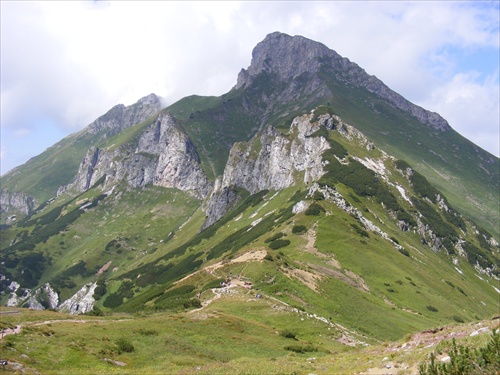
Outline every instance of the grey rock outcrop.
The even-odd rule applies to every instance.
[[[93,296],[95,288],[97,287],[97,283],[89,283],[85,285],[76,293],[70,298],[63,302],[58,308],[59,311],[71,314],[83,314],[88,312],[92,310],[94,305],[95,300]]]
[[[46,283],[41,287],[33,291],[29,289],[25,289],[22,295],[18,296],[16,293],[20,286],[17,282],[12,282],[9,288],[12,292],[6,306],[19,307],[24,307],[36,310],[53,309],[57,309],[59,302],[59,296],[49,283]]]
[[[129,106],[125,106],[122,104],[117,105],[112,108],[105,114],[101,116],[88,126],[86,129],[87,133],[96,134],[104,130],[106,136],[112,136],[129,127],[145,120],[152,116],[162,109],[162,100],[154,94],[151,94],[140,99],[135,103]]]
[[[356,64],[320,43],[308,39],[301,36],[291,36],[278,32],[270,34],[253,49],[251,65],[246,69],[240,71],[235,89],[247,87],[263,72],[270,75],[278,77],[278,81],[287,83],[285,90],[291,91],[286,95],[287,100],[292,100],[294,91],[300,95],[304,94],[304,86],[309,87],[305,92],[316,95],[323,95],[328,89],[323,80],[319,78],[319,73],[328,74],[337,80],[351,86],[363,88],[386,100],[394,107],[404,111],[417,118],[420,122],[440,131],[446,131],[451,129],[446,120],[436,113],[428,111],[410,102],[389,88],[378,78],[368,74]],[[303,86],[301,90],[297,90],[297,85]]]
[[[118,146],[112,145],[106,149],[92,148],[88,151],[81,164],[75,180],[65,190],[69,188],[84,192],[105,176],[105,189],[123,180],[133,188],[142,187],[148,184],[178,189],[191,193],[199,198],[205,198],[211,189],[211,184],[202,170],[199,157],[193,144],[185,133],[177,126],[174,118],[168,114],[160,114],[156,120],[150,125],[134,140]]]
[[[32,213],[34,209],[38,206],[37,200],[31,196],[25,193],[21,192],[12,192],[2,189],[0,192],[0,213],[10,213],[18,211],[23,214],[28,214]]]
[[[272,127],[266,128],[262,134],[258,135],[248,142],[241,142],[234,145],[230,152],[229,158],[220,184],[217,184],[205,210],[207,219],[203,227],[208,227],[222,217],[234,203],[235,193],[231,193],[231,189],[235,187],[244,188],[252,194],[265,189],[274,190],[279,190],[293,185],[300,180],[306,183],[314,182],[323,175],[323,162],[321,154],[330,147],[327,141],[322,137],[315,137],[309,136],[319,129],[319,125],[310,123],[312,114],[294,118],[288,134],[283,134]]]

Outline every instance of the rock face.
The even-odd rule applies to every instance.
[[[318,42],[299,36],[292,37],[282,33],[276,32],[269,35],[255,47],[252,53],[251,65],[246,69],[240,71],[235,89],[239,89],[250,86],[261,73],[278,77],[278,81],[287,83],[285,88],[287,100],[293,100],[295,92],[302,97],[305,93],[321,95],[328,90],[318,73],[325,71],[339,81],[351,86],[364,88],[369,91],[388,101],[391,105],[408,113],[417,118],[420,122],[440,131],[452,130],[447,121],[436,113],[428,111],[410,102],[392,90],[376,77],[369,75],[359,66]],[[297,90],[297,86],[303,86],[307,85],[308,89]]]
[[[18,211],[23,214],[29,214],[39,205],[36,199],[25,193],[19,192],[10,192],[4,189],[0,190],[0,213],[9,213],[13,212]]]
[[[94,291],[97,285],[95,282],[86,284],[74,295],[59,305],[59,296],[49,283],[46,283],[41,287],[35,290],[25,289],[20,297],[16,293],[20,286],[17,282],[12,282],[9,287],[12,292],[6,306],[15,307],[24,307],[36,310],[53,309],[58,309],[59,311],[71,314],[83,314],[92,310],[95,300],[93,297]]]
[[[111,136],[131,126],[141,122],[152,116],[162,109],[161,98],[151,93],[150,95],[143,97],[134,104],[129,106],[125,106],[122,104],[116,105],[105,114],[97,119],[86,128],[87,133],[96,134],[102,131],[105,131],[106,136]]]
[[[59,304],[59,297],[56,291],[52,288],[50,284],[46,283],[41,287],[33,291],[29,289],[25,289],[22,295],[18,296],[16,293],[20,286],[17,282],[12,282],[9,287],[12,291],[11,295],[7,303],[7,306],[18,307],[24,307],[37,310],[52,309],[56,309]]]
[[[58,309],[59,311],[71,314],[83,314],[88,312],[92,310],[95,300],[93,297],[94,291],[97,286],[97,283],[89,283],[83,286],[77,293],[67,300],[60,305]]]
[[[134,188],[144,186],[148,184],[178,189],[191,193],[200,198],[205,198],[211,189],[211,184],[205,175],[200,165],[200,160],[193,144],[184,132],[177,126],[173,117],[168,114],[160,114],[157,119],[140,134],[137,139],[116,147],[112,146],[106,149],[101,149],[94,147],[89,150],[82,162],[74,182],[67,187],[80,191],[84,191],[91,187],[100,179],[104,177],[106,188],[124,180],[128,185]]]
[[[294,185],[299,179],[306,183],[311,183],[323,175],[323,162],[321,154],[330,147],[327,141],[322,137],[313,137],[312,134],[319,129],[319,124],[311,124],[312,115],[304,115],[293,120],[288,134],[283,134],[272,127],[268,127],[262,134],[255,137],[249,142],[239,142],[231,149],[229,158],[220,184],[217,184],[205,210],[207,217],[204,227],[208,227],[223,216],[234,203],[236,195],[231,189],[235,187],[244,188],[252,194],[265,189],[278,190]]]

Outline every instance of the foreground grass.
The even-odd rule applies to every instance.
[[[99,317],[83,316],[74,317],[54,312],[4,308],[0,316],[2,330],[21,325],[22,330],[19,334],[5,336],[0,345],[1,358],[10,360],[5,373],[80,374],[337,374],[365,373],[371,369],[384,368],[388,362],[402,374],[414,374],[418,372],[418,365],[427,360],[431,352],[444,356],[449,348],[452,336],[460,343],[474,347],[483,345],[488,339],[486,332],[498,326],[498,321],[459,325],[406,336],[402,341],[365,346],[348,347],[337,342],[342,332],[330,329],[317,319],[304,318],[304,315],[284,308],[271,298],[256,298],[252,292],[239,289],[233,293],[223,296],[201,310],[157,314],[115,315]],[[291,347],[310,347],[314,351],[302,353],[285,349]],[[282,334],[284,330],[294,331],[293,337]],[[5,314],[13,310],[19,313]],[[479,331],[484,334],[472,334]]]

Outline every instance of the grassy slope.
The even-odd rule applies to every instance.
[[[62,373],[70,367],[74,373],[84,373],[94,366],[103,373],[132,373],[138,369],[159,374],[167,368],[175,372],[199,369],[206,373],[222,371],[223,366],[235,373],[251,369],[256,373],[293,371],[325,373],[341,367],[328,359],[331,353],[342,358],[352,358],[336,340],[344,333],[339,327],[332,328],[306,314],[317,314],[358,333],[350,333],[356,339],[375,344],[383,341],[400,339],[407,334],[438,325],[488,318],[497,312],[498,295],[486,277],[479,278],[476,271],[464,260],[455,268],[449,258],[422,245],[419,236],[411,232],[401,232],[387,212],[373,200],[361,197],[347,199],[368,217],[407,249],[411,256],[407,257],[398,252],[390,242],[372,233],[363,238],[355,229],[357,220],[330,202],[319,201],[326,211],[318,216],[284,215],[293,204],[304,197],[306,191],[296,194],[300,186],[253,197],[229,214],[230,220],[217,224],[206,237],[197,231],[205,217],[197,208],[200,203],[177,191],[150,187],[140,191],[116,192],[82,215],[63,232],[38,245],[37,249],[51,254],[54,260],[53,267],[43,275],[41,282],[49,280],[78,261],[85,260],[87,268],[94,271],[110,259],[119,270],[105,272],[109,290],[97,305],[105,311],[111,311],[102,305],[112,293],[117,293],[128,277],[132,283],[134,298],[126,297],[118,309],[125,311],[137,311],[138,316],[106,317],[89,324],[56,324],[34,327],[12,340],[13,357],[46,373]],[[230,273],[247,277],[254,283],[254,292],[240,291],[216,301],[200,313],[186,314],[176,300],[193,301],[196,292],[202,292],[202,300],[212,298],[210,289]],[[197,270],[198,265],[182,262],[195,254],[205,267],[225,258],[226,265],[216,270],[214,277],[203,270],[177,284],[173,282]],[[270,257],[262,262],[229,263],[241,253],[265,249]],[[266,240],[277,233],[283,233],[290,242],[288,246],[273,251]],[[136,347],[133,353],[118,353],[116,340],[124,336]],[[156,272],[166,267],[160,275],[169,277],[150,285],[140,284],[146,274]],[[315,346],[317,351],[299,354],[284,349],[288,345]],[[344,141],[335,134],[330,134],[356,154],[375,156]],[[276,334],[285,329],[293,330],[298,340],[286,339]],[[168,298],[170,291],[180,287],[194,288],[187,293]],[[101,193],[98,186],[77,199],[92,199]],[[105,357],[128,363],[125,369],[102,361]],[[340,183],[337,188],[346,198],[355,193]],[[315,276],[316,291],[299,275]],[[364,291],[351,282],[361,277],[370,291]],[[392,176],[410,192],[407,182],[392,169]],[[303,224],[308,230],[307,234],[293,234],[292,228]],[[80,284],[95,276],[75,275],[72,279]],[[54,351],[55,346],[62,347],[57,358],[45,355]],[[122,245],[105,250],[110,240],[116,240]],[[66,201],[68,212],[82,203]],[[21,353],[37,360],[36,364],[20,358]],[[201,235],[200,240],[183,247],[184,242]],[[306,359],[314,356],[322,366],[313,365]],[[285,306],[274,298],[292,306],[280,309],[272,306]],[[254,299],[256,292],[264,294],[264,299]],[[170,266],[179,268],[177,273],[170,273]],[[144,268],[138,275],[134,270],[138,266]],[[63,290],[63,296],[75,290]]]
[[[454,131],[442,132],[433,131],[414,118],[389,106],[374,95],[365,90],[346,86],[332,79],[331,80],[326,72],[324,77],[332,93],[332,97],[328,99],[331,103],[333,110],[346,121],[360,130],[381,148],[395,157],[406,160],[417,170],[427,177],[430,182],[442,191],[455,208],[469,216],[499,239],[500,235],[497,223],[500,218],[498,208],[498,190],[500,186],[500,160],[477,147]]]
[[[95,274],[100,267],[111,261],[111,267],[120,270],[155,253],[160,245],[168,238],[169,233],[175,230],[193,214],[200,202],[177,190],[158,187],[149,187],[145,189],[120,192],[117,188],[115,193],[104,199],[95,207],[82,214],[74,221],[69,223],[65,230],[49,238],[44,242],[37,243],[35,248],[29,252],[42,252],[46,259],[51,259],[39,281],[40,285],[49,280],[53,285],[55,280],[65,274],[75,283],[74,287],[66,288],[60,285],[61,298],[66,299],[84,283],[95,278]],[[67,203],[60,217],[64,218],[64,213],[71,212],[100,194],[98,187]],[[85,261],[85,272],[67,274],[65,272],[80,261]],[[14,228],[5,232],[7,238],[13,238],[12,232],[19,233],[21,229]],[[114,239],[120,246],[106,246]],[[35,226],[30,226],[22,229],[31,233]],[[26,255],[25,251],[17,251],[18,256]],[[9,252],[8,247],[4,254]]]
[[[96,135],[82,132],[69,136],[52,146],[39,155],[31,159],[26,163],[18,167],[1,178],[2,188],[12,191],[21,191],[29,194],[36,198],[41,203],[53,197],[60,186],[65,185],[72,181],[85,154],[89,148],[98,138]]]

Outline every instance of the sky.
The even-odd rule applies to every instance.
[[[318,41],[354,62],[410,101],[443,116],[456,131],[498,158],[500,152],[499,137],[499,87],[500,1],[462,1],[275,1],[200,1],[16,1],[0,0],[0,44],[1,126],[0,171],[2,175],[40,153],[66,136],[82,129],[116,104],[130,105],[151,92],[161,96],[167,106],[188,95],[222,95],[235,85],[239,71],[250,66],[252,49],[270,33],[278,31],[291,35],[300,35]]]

